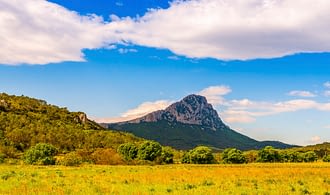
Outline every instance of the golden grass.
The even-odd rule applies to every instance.
[[[312,194],[330,195],[330,163],[308,163],[292,164],[258,164],[236,165],[177,165],[155,166],[106,166],[86,165],[79,167],[45,166],[5,165],[0,165],[0,194],[108,194],[201,194],[205,195],[212,194]]]

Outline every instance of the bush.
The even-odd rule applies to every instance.
[[[306,162],[313,162],[317,160],[318,159],[317,154],[313,151],[307,151],[309,152],[305,152],[303,155],[303,161]]]
[[[229,149],[225,149],[222,154],[222,158],[224,163],[233,164],[239,164],[246,163],[247,161],[242,151],[235,148],[227,148]]]
[[[208,164],[215,163],[215,159],[212,153],[212,150],[209,148],[205,146],[199,146],[189,151],[184,155],[182,159],[182,163],[201,164]]]
[[[140,146],[138,150],[138,154],[137,155],[138,159],[143,160],[147,160],[152,161],[154,160],[161,155],[162,149],[161,145],[157,142],[151,141],[144,141]]]
[[[173,159],[174,156],[173,149],[169,147],[163,147],[162,150],[160,157],[160,159],[161,163],[170,164],[172,164],[174,162]]]
[[[80,165],[83,161],[82,157],[75,152],[71,152],[66,154],[63,156],[63,158],[58,159],[57,164],[67,166],[76,166]]]
[[[294,151],[296,152],[288,152],[287,155],[287,160],[283,162],[303,162],[303,153],[298,152]]]
[[[54,165],[55,163],[55,161],[54,157],[56,153],[56,148],[52,145],[44,143],[38,143],[25,152],[24,159],[25,163],[29,164],[48,165]]]
[[[252,163],[257,161],[258,155],[258,151],[254,150],[250,150],[252,151],[247,151],[243,153],[246,159],[247,164],[248,163]]]
[[[96,164],[103,165],[114,165],[125,164],[123,160],[120,155],[116,152],[116,150],[109,148],[105,149],[98,149],[94,152],[92,153],[91,157],[92,161]]]
[[[133,143],[126,143],[122,144],[118,147],[117,152],[126,160],[132,160],[136,158],[137,157],[138,149]]]
[[[330,162],[330,155],[325,155],[323,158],[323,162]]]
[[[258,152],[258,157],[257,161],[260,162],[279,162],[281,161],[281,157],[280,156],[279,151],[271,146],[266,146],[266,147]]]

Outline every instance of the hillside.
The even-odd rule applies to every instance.
[[[222,121],[215,110],[213,109],[212,105],[208,103],[205,97],[197,95],[189,95],[182,100],[171,105],[164,110],[160,110],[130,121],[110,124],[108,124],[108,128],[120,131],[129,132],[141,137],[158,141],[162,144],[171,146],[177,149],[190,149],[199,145],[206,145],[218,149],[222,149],[230,147],[234,147],[244,150],[255,149],[259,149],[269,145],[279,148],[287,148],[293,146],[276,141],[258,141],[237,132],[231,129],[226,125]]]
[[[330,144],[329,142],[325,142],[320,144],[311,145],[300,147],[296,147],[289,149],[293,151],[303,152],[312,151],[316,152],[317,155],[321,157],[322,157],[327,154],[330,154]]]
[[[69,151],[81,148],[113,147],[114,148],[120,144],[129,141],[133,141],[142,140],[130,134],[120,132],[106,131],[98,124],[88,119],[85,113],[81,112],[70,112],[65,108],[61,108],[53,105],[49,105],[46,101],[31,98],[23,96],[8,95],[4,93],[0,93],[0,150],[7,150],[5,151],[11,150],[15,153],[15,151],[23,151],[40,142],[49,143],[55,146],[62,151]]]

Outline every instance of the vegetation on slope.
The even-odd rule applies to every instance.
[[[260,149],[264,147],[269,145],[278,148],[287,148],[293,146],[279,142],[271,141],[260,142],[250,138],[237,132],[232,130],[228,126],[224,129],[219,129],[215,131],[211,129],[204,127],[200,125],[196,125],[173,122],[169,123],[168,121],[162,120],[163,121],[152,122],[130,123],[124,123],[110,124],[109,127],[111,129],[115,129],[119,131],[128,132],[143,138],[157,141],[163,145],[170,146],[174,148],[184,150],[191,149],[195,147],[200,145],[204,145],[212,147],[218,150],[222,150],[229,147],[234,147],[243,150]]]
[[[135,142],[143,140],[130,134],[121,132],[106,131],[98,124],[88,119],[83,112],[69,112],[66,108],[62,108],[48,104],[44,101],[23,96],[18,96],[8,95],[4,93],[0,93],[0,153],[4,154],[8,157],[17,158],[20,154],[38,143],[47,143],[56,147],[59,153],[64,153],[80,149],[89,150],[99,148],[111,148],[116,149],[120,144],[128,142]]]

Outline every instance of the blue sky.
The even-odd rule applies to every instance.
[[[330,141],[330,40],[328,23],[330,3],[319,0],[312,6],[304,0],[298,2],[269,0],[226,1],[207,0],[176,1],[174,2],[149,0],[137,1],[120,0],[48,1],[39,0],[34,2],[24,1],[8,2],[0,0],[0,7],[4,10],[0,22],[0,36],[3,40],[0,57],[0,91],[12,94],[29,96],[39,98],[74,111],[85,111],[89,117],[99,121],[110,121],[127,120],[167,106],[171,103],[193,93],[205,95],[210,103],[217,109],[220,116],[228,125],[242,133],[259,140],[278,140],[289,143],[305,145]]]

